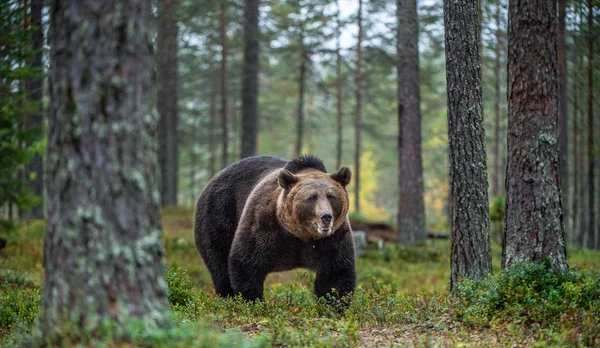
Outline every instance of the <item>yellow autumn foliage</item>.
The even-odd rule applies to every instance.
[[[379,187],[378,172],[374,156],[372,152],[368,151],[364,151],[361,155],[360,160],[360,190],[359,194],[360,198],[360,215],[361,215],[370,220],[379,221],[387,220],[391,217],[389,213],[384,207],[378,206],[375,196]],[[353,175],[353,179],[347,189],[350,201],[350,214],[355,213],[355,206],[354,202],[355,198],[354,186],[355,184],[355,175]]]

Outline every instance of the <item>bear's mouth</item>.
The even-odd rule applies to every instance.
[[[319,233],[324,234],[328,234],[332,231],[332,227],[331,225],[327,226],[321,226],[320,224],[316,224],[317,229]]]

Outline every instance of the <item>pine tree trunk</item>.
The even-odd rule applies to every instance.
[[[594,106],[593,93],[594,83],[593,76],[594,72],[593,61],[593,47],[594,39],[592,34],[593,32],[593,5],[592,0],[587,0],[588,12],[588,72],[588,156],[588,191],[589,195],[588,216],[588,222],[587,226],[588,230],[587,242],[587,246],[590,250],[595,248],[595,191],[594,174],[595,166],[594,139],[594,125],[593,104]]]
[[[341,38],[341,25],[339,1],[336,1],[337,8],[336,21],[337,19],[336,36],[336,100],[337,122],[337,131],[336,154],[336,169],[341,168],[342,164],[343,124],[342,97],[342,77],[341,75],[342,61],[340,40]]]
[[[217,152],[216,139],[215,132],[216,134],[217,108],[217,101],[218,93],[217,88],[212,88],[211,91],[210,107],[209,134],[209,154],[210,152],[209,166],[210,178],[214,177],[216,173],[216,164]],[[214,85],[217,86],[217,78],[216,73],[213,80]]]
[[[27,117],[26,126],[28,129],[37,128],[43,135],[43,110],[42,106],[43,92],[43,64],[42,60],[43,54],[44,31],[42,25],[42,18],[43,0],[32,0],[31,5],[31,10],[30,25],[35,28],[32,34],[30,44],[30,49],[35,53],[30,63],[31,68],[38,71],[39,76],[26,82],[25,86],[27,96],[30,101],[37,104],[37,111]],[[35,195],[43,199],[44,195],[43,185],[44,181],[44,169],[42,156],[36,154],[25,167],[24,174],[28,186]],[[44,219],[44,204],[41,203],[24,212],[22,217],[25,219]]]
[[[559,80],[559,145],[560,167],[560,180],[561,194],[563,201],[563,214],[567,222],[565,225],[569,237],[572,235],[569,222],[570,221],[569,186],[568,153],[569,149],[568,142],[568,120],[569,116],[568,111],[568,90],[566,53],[565,30],[566,0],[558,0],[558,58]]]
[[[501,64],[500,60],[501,48],[500,22],[501,8],[500,2],[497,2],[495,17],[496,23],[496,29],[495,36],[496,40],[495,55],[495,64],[494,68],[495,78],[494,115],[494,143],[493,147],[494,167],[492,181],[492,197],[497,197],[500,193],[500,124],[500,99],[501,95],[500,91],[501,69]]]
[[[361,100],[362,96],[362,46],[363,34],[362,9],[363,1],[359,0],[359,4],[357,16],[358,29],[357,48],[356,47],[357,56],[355,82],[355,151],[354,155],[355,165],[354,175],[355,207],[355,212],[360,215],[360,166],[361,146],[362,108]]]
[[[257,155],[258,117],[258,84],[259,62],[259,0],[246,0],[244,8],[244,59],[242,75],[242,126],[241,149],[241,158],[253,156]]]
[[[579,110],[579,92],[578,79],[574,76],[572,85],[573,85],[573,140],[573,186],[572,213],[573,219],[571,229],[573,238],[569,239],[579,247],[584,247],[579,242],[579,238],[578,234],[579,228],[579,206],[578,202],[583,198],[577,194],[579,194],[579,184],[578,179],[581,166],[579,152],[579,122],[578,118]]]
[[[157,55],[157,109],[160,116],[159,127],[159,160],[161,175],[161,204],[165,206],[177,204],[178,179],[178,136],[177,132],[178,116],[177,102],[178,98],[178,37],[177,16],[178,0],[158,0]]]
[[[39,318],[42,337],[50,345],[70,345],[62,340],[66,329],[73,340],[88,339],[90,333],[97,332],[110,321],[116,325],[112,334],[125,335],[129,332],[124,326],[134,319],[143,323],[148,330],[166,324],[168,308],[159,208],[156,145],[157,119],[151,114],[153,62],[150,38],[152,21],[150,2],[142,0],[106,0],[91,6],[85,2],[53,0],[51,12],[51,104],[48,129],[47,167],[48,216],[44,248],[45,281],[42,312]]]
[[[222,139],[221,168],[225,168],[228,164],[228,110],[228,105],[227,66],[227,51],[228,47],[227,38],[227,1],[223,0],[220,5],[220,28],[221,50],[220,88],[221,98],[221,119]]]
[[[481,30],[478,18],[478,10],[474,2],[467,0],[444,0],[445,44],[448,103],[448,118],[450,153],[451,221],[451,291],[455,290],[459,279],[465,277],[473,279],[483,278],[492,272],[491,247],[489,235],[490,227],[487,172],[487,163],[483,119],[480,41]]]
[[[301,31],[300,43],[301,49],[300,62],[298,80],[299,91],[298,92],[298,99],[296,119],[296,141],[295,145],[294,156],[297,157],[301,155],[303,145],[304,129],[304,100],[305,94],[306,72],[306,67],[307,53],[305,50],[303,43],[303,35]]]
[[[421,127],[419,75],[418,32],[418,21],[416,0],[397,0],[398,34],[398,46],[397,89],[399,129],[399,193],[397,242],[402,243],[412,243],[425,241],[425,217],[421,141]]]
[[[559,173],[557,76],[557,54],[556,47],[557,33],[556,2],[531,3],[525,0],[516,0],[509,3],[508,73],[508,161],[506,187],[507,197],[503,244],[502,267],[505,268],[517,262],[530,262],[541,263],[549,257],[554,269],[561,270],[567,267]]]

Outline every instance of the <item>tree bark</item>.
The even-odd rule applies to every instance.
[[[501,13],[501,6],[499,1],[498,1],[495,14],[496,28],[495,36],[496,40],[495,55],[495,62],[494,71],[496,79],[495,78],[494,115],[494,144],[493,148],[494,166],[492,181],[492,197],[496,197],[500,195],[500,115],[500,99],[501,95],[500,91],[501,67],[500,57],[501,51],[500,19]]]
[[[257,155],[257,147],[258,125],[259,120],[258,111],[258,87],[259,59],[259,0],[246,0],[244,10],[244,58],[242,76],[242,127],[241,150],[241,158],[253,156]]]
[[[168,305],[159,210],[159,195],[157,177],[157,119],[151,113],[153,61],[150,38],[152,21],[150,2],[142,0],[108,0],[93,3],[53,0],[51,12],[51,103],[48,128],[47,169],[48,216],[44,248],[45,281],[42,312],[39,319],[42,338],[50,345],[65,345],[64,329],[69,330],[69,340],[89,340],[89,332],[104,332],[108,320],[115,324],[111,335],[128,335],[124,324],[136,320],[142,322],[148,330],[165,325],[169,309]]]
[[[298,80],[299,91],[298,92],[298,99],[296,119],[296,141],[295,145],[294,156],[297,157],[301,155],[303,143],[304,131],[304,100],[305,94],[306,72],[306,67],[307,53],[305,49],[303,41],[304,41],[302,29],[301,28],[300,39],[300,62]]]
[[[569,116],[568,111],[568,91],[565,32],[566,0],[558,0],[558,44],[557,48],[558,56],[559,84],[559,147],[560,169],[560,182],[561,194],[563,201],[563,214],[567,221],[566,225],[568,236],[571,236],[570,222],[569,186],[568,153],[569,149],[568,142],[568,120]]]
[[[571,228],[572,234],[570,241],[574,242],[579,247],[583,247],[582,243],[580,243],[579,232],[579,225],[581,222],[579,219],[579,206],[578,202],[582,199],[582,196],[577,196],[580,195],[578,178],[581,166],[579,152],[579,115],[579,92],[578,79],[574,75],[572,86],[573,84],[573,134],[572,138],[573,144],[573,186],[572,213],[573,219]]]
[[[218,93],[217,88],[212,88],[211,91],[210,107],[209,136],[209,150],[210,154],[209,165],[210,177],[212,178],[216,173],[216,169],[217,149],[215,131],[216,131],[217,111],[217,101]],[[218,78],[217,78],[216,73],[212,79],[212,81],[216,87]]]
[[[30,62],[31,68],[37,71],[38,75],[25,83],[26,93],[30,102],[37,104],[36,108],[36,112],[27,117],[26,124],[26,129],[38,129],[40,134],[43,134],[43,110],[42,106],[43,92],[43,64],[42,60],[43,54],[44,31],[42,25],[42,20],[43,0],[31,0],[31,11],[30,24],[34,29],[31,37],[30,48],[35,54]],[[23,212],[22,218],[26,219],[44,219],[44,206],[43,202],[44,192],[43,188],[44,180],[44,169],[42,155],[36,154],[25,167],[24,174],[28,186],[34,194],[42,199],[42,203],[33,206],[30,210]]]
[[[228,105],[227,66],[227,51],[228,47],[227,38],[227,1],[223,0],[220,5],[220,27],[221,49],[220,89],[221,97],[221,116],[222,140],[221,167],[224,168],[228,165],[228,112]]]
[[[587,247],[590,249],[594,249],[596,245],[595,240],[595,189],[594,176],[595,164],[594,141],[594,132],[593,97],[594,83],[593,76],[594,72],[593,61],[594,46],[593,29],[593,5],[592,0],[587,0],[588,14],[588,70],[587,68],[588,76],[588,168],[588,191],[589,195],[588,216],[588,226]]]
[[[358,40],[356,49],[357,55],[355,83],[355,100],[356,104],[355,109],[355,151],[354,155],[355,165],[354,177],[355,205],[355,212],[360,215],[360,167],[361,145],[362,107],[361,101],[362,95],[362,46],[363,34],[362,9],[363,1],[359,0],[359,4],[357,16],[358,30]]]
[[[165,206],[177,204],[178,180],[178,136],[177,132],[178,120],[178,50],[178,35],[177,18],[178,0],[158,0],[157,55],[157,84],[158,88],[157,99],[157,109],[160,116],[159,127],[159,158],[161,177],[161,204]]]
[[[416,0],[397,0],[398,38],[397,86],[399,137],[399,193],[397,242],[402,243],[410,243],[421,242],[425,240],[425,218],[421,141],[421,127],[419,75],[418,32],[418,20]]]
[[[555,2],[532,3],[525,0],[514,0],[509,3],[508,64],[508,161],[506,187],[507,197],[503,244],[502,267],[505,268],[517,262],[530,262],[541,263],[548,257],[554,270],[562,270],[567,268],[559,174],[557,75],[557,10]]]
[[[448,121],[450,154],[451,220],[451,291],[455,291],[459,278],[482,279],[492,272],[491,247],[489,235],[490,227],[487,172],[487,162],[485,144],[485,133],[483,125],[482,87],[480,44],[481,30],[476,3],[469,0],[444,0],[445,44],[448,103]]]
[[[336,1],[337,9],[336,19],[337,23],[336,32],[336,100],[337,122],[337,131],[336,154],[336,169],[341,168],[342,162],[343,127],[342,94],[342,80],[341,71],[342,65],[341,46],[340,42],[341,36],[341,25],[339,1]]]

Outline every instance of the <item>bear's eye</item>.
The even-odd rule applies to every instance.
[[[314,194],[312,195],[308,198],[310,201],[316,201],[318,199],[318,195],[316,194]]]
[[[334,200],[338,199],[337,198],[337,197],[331,194],[327,194],[327,199],[331,201]]]

